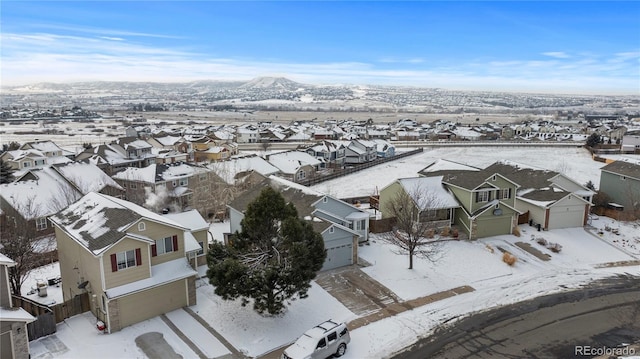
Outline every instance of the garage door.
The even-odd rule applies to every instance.
[[[353,264],[352,261],[353,248],[351,243],[343,245],[329,248],[327,248],[327,257],[321,270],[327,270]]]
[[[478,219],[477,234],[477,238],[481,238],[511,233],[511,220],[512,220],[510,216],[503,215],[498,217]]]
[[[582,227],[584,219],[584,205],[578,205],[580,206],[552,207],[550,211],[548,229],[554,229],[565,228]]]
[[[174,282],[118,299],[118,303],[121,328],[159,315],[183,307],[187,305],[187,299],[186,280],[179,280]]]

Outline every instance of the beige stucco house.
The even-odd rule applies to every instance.
[[[29,343],[27,328],[27,324],[32,322],[36,319],[23,309],[18,307],[13,307],[8,274],[9,268],[17,265],[14,261],[0,253],[0,358],[7,359],[25,359],[30,358]]]
[[[124,200],[92,192],[49,219],[55,227],[64,299],[66,301],[87,291],[91,299],[91,310],[106,326],[105,331],[110,333],[139,322],[179,308],[196,304],[195,281],[197,273],[187,259],[202,249],[189,229],[170,219]]]

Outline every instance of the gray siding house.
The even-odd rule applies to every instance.
[[[351,205],[312,190],[308,188],[276,176],[269,176],[238,197],[228,205],[230,220],[230,233],[241,231],[241,222],[248,204],[257,198],[264,187],[270,186],[280,192],[287,202],[293,203],[297,210],[300,217],[312,223],[313,229],[322,235],[327,253],[327,257],[323,266],[322,270],[327,270],[357,263],[357,256],[358,242],[368,240],[368,222],[369,218],[367,213]]]
[[[624,206],[624,210],[640,210],[640,161],[625,160],[613,162],[601,168],[600,185],[600,191],[608,196],[612,202]]]

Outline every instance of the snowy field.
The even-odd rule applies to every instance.
[[[312,186],[313,189],[339,198],[346,198],[372,195],[399,178],[414,177],[418,176],[418,172],[439,159],[443,159],[482,168],[501,160],[507,160],[533,167],[562,173],[583,185],[591,180],[598,189],[600,178],[600,170],[605,164],[601,162],[593,161],[589,152],[585,148],[569,147],[549,147],[541,148],[519,147],[446,147],[431,149],[427,149],[422,153],[386,163],[349,175]]]
[[[359,359],[387,357],[427,335],[444,321],[471,313],[585,285],[594,280],[617,274],[640,275],[640,265],[609,267],[603,264],[638,260],[639,230],[640,222],[619,223],[603,217],[595,217],[590,227],[537,232],[533,227],[521,225],[521,237],[506,235],[487,238],[473,242],[451,241],[444,245],[442,258],[435,264],[418,259],[414,261],[415,270],[408,270],[407,256],[394,254],[391,247],[373,236],[371,244],[359,247],[360,256],[372,264],[362,270],[404,299],[420,297],[462,285],[472,286],[476,290],[439,301],[387,318],[352,331],[352,341],[344,358]],[[308,299],[293,301],[284,314],[276,318],[261,317],[249,307],[242,307],[239,301],[224,301],[215,294],[205,278],[197,282],[197,305],[189,307],[237,349],[248,356],[255,357],[288,344],[307,329],[328,318],[345,321],[354,320],[357,316],[313,282]],[[32,358],[145,358],[144,354],[135,344],[135,337],[147,332],[160,332],[176,352],[187,359],[196,355],[161,319],[156,318],[134,325],[114,334],[106,335],[95,330],[95,319],[89,312],[66,320],[58,326],[58,334],[31,342]],[[209,356],[216,357],[230,353],[182,310],[166,314],[168,318]],[[515,242],[525,242],[551,257],[549,261],[543,261],[516,246]],[[554,253],[534,242],[539,237],[562,245],[561,253]],[[498,247],[508,250],[519,258],[513,267],[503,263]],[[215,223],[210,226],[216,240],[228,229],[228,223]],[[58,268],[54,265],[36,273],[40,277],[53,276]],[[617,232],[604,230],[605,226],[617,228]]]

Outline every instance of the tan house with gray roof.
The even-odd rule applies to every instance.
[[[90,294],[92,312],[105,324],[107,332],[111,333],[133,324],[179,308],[196,304],[195,280],[198,272],[188,262],[201,248],[191,231],[173,220],[154,213],[132,203],[113,197],[91,192],[49,219],[55,227],[64,299],[66,301],[86,292]]]

